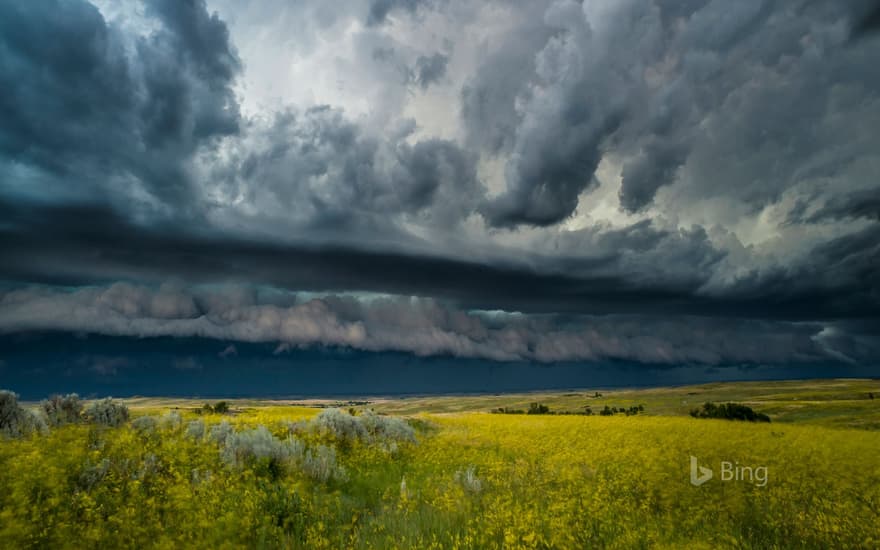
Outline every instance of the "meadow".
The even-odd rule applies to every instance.
[[[652,548],[880,548],[880,398],[880,382],[872,379],[773,383],[746,383],[619,391],[598,390],[497,396],[454,396],[358,401],[229,401],[229,410],[219,413],[202,407],[204,400],[123,399],[131,418],[99,417],[89,407],[66,422],[0,441],[0,547],[7,548]],[[772,418],[770,424],[691,418],[687,411],[705,401],[745,403]],[[644,405],[644,413],[608,416],[573,414],[488,414],[498,407],[525,408],[534,401],[546,404],[553,413],[582,413],[585,407]],[[766,467],[767,479],[723,479],[723,462],[737,468]],[[691,483],[690,459],[714,470],[714,478],[698,486]]]

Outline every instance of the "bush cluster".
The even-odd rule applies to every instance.
[[[129,420],[129,409],[123,404],[115,401],[111,398],[106,398],[91,403],[84,411],[84,416],[89,422],[110,427],[117,427],[125,423]]]
[[[605,405],[603,409],[598,412],[599,416],[612,416],[616,414],[625,414],[626,416],[637,415],[642,412],[644,412],[644,406],[640,405],[627,407],[612,407]],[[590,411],[586,414],[593,414],[589,407],[585,407],[585,410]]]
[[[726,403],[718,405],[708,402],[703,405],[701,409],[693,409],[689,414],[695,418],[709,418],[735,420],[754,422],[770,422],[770,418],[765,414],[756,412],[752,408],[745,405],[734,403]]]
[[[0,390],[0,436],[11,437],[21,437],[39,432],[43,432],[47,431],[47,426],[45,420],[39,415],[30,410],[23,407],[18,403],[18,397],[15,393],[4,390]]]
[[[297,468],[310,478],[323,484],[331,480],[342,481],[348,478],[344,467],[338,464],[335,448],[319,444],[308,450],[303,442],[291,436],[284,439],[277,438],[265,427],[261,425],[255,428],[236,432],[230,429],[228,434],[225,428],[218,430],[217,434],[224,434],[220,450],[222,460],[229,466],[235,468],[249,467],[259,473],[265,474],[274,479],[286,472]]]
[[[309,425],[312,430],[322,435],[329,436],[345,444],[350,444],[356,441],[367,442],[416,442],[415,430],[404,419],[377,414],[371,410],[367,410],[358,415],[354,415],[340,409],[327,409],[318,414]]]
[[[63,396],[56,394],[41,402],[40,407],[46,419],[48,426],[57,427],[68,424],[78,423],[82,420],[83,405],[78,395],[74,393]]]

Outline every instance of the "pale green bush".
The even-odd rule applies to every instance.
[[[20,437],[36,433],[44,433],[49,430],[44,419],[32,411],[19,406],[17,394],[4,390],[0,390],[0,436],[13,437]]]
[[[347,478],[347,474],[344,468],[337,463],[336,448],[320,445],[306,452],[302,465],[302,471],[310,478],[321,483],[325,483],[332,479],[338,481],[345,481]]]
[[[197,440],[201,440],[204,438],[206,431],[205,423],[200,419],[196,419],[191,421],[188,423],[185,431],[185,435],[190,438]]]
[[[95,424],[113,427],[117,427],[128,421],[129,417],[129,409],[123,404],[115,401],[111,398],[106,398],[92,403],[85,409],[84,417],[88,421]]]
[[[312,421],[312,425],[313,429],[322,434],[331,436],[336,439],[346,443],[351,443],[359,440],[363,441],[369,439],[369,434],[358,418],[347,413],[339,409],[327,409],[318,414]]]
[[[80,422],[82,418],[83,405],[78,395],[74,393],[63,396],[59,395],[54,395],[41,402],[40,406],[45,416],[47,422],[50,426],[55,427]]]

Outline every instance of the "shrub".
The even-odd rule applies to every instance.
[[[220,455],[223,461],[233,467],[254,466],[265,466],[273,477],[277,477],[286,466],[301,461],[304,449],[302,442],[291,437],[286,440],[280,440],[274,437],[266,427],[259,426],[254,429],[231,433],[226,439]]]
[[[113,427],[117,427],[129,420],[129,409],[123,404],[115,401],[111,398],[105,398],[105,399],[93,402],[85,410],[84,416],[89,422],[101,425]]]
[[[347,478],[347,474],[344,468],[337,463],[336,448],[320,445],[313,450],[308,451],[302,464],[302,469],[305,474],[312,479],[321,483],[325,483],[332,479],[339,481],[345,481]]]
[[[506,407],[500,407],[490,411],[495,414],[525,414],[525,411],[521,409],[513,409]]]
[[[78,480],[78,487],[86,491],[90,490],[101,481],[104,479],[109,471],[111,464],[109,459],[104,458],[94,464],[90,461],[87,461]]]
[[[225,401],[220,401],[215,404],[212,409],[214,413],[219,414],[225,414],[229,412],[229,404]]]
[[[748,406],[735,403],[727,403],[719,405],[710,402],[706,402],[701,409],[695,409],[690,412],[691,416],[697,418],[710,418],[747,421],[752,422],[770,422],[770,418],[765,414],[756,412]]]
[[[204,421],[197,419],[189,422],[187,425],[185,433],[186,437],[198,440],[202,440],[204,438],[206,430]]]
[[[225,420],[211,427],[209,434],[209,438],[216,443],[221,445],[225,444],[227,440],[234,432],[233,427]]]
[[[366,429],[359,419],[339,409],[327,409],[318,414],[312,422],[313,427],[317,432],[325,435],[329,435],[345,443],[352,443],[359,440],[368,440],[368,433]]]
[[[18,402],[18,397],[15,393],[4,390],[0,390],[0,436],[13,437],[19,437],[32,434],[38,432],[44,432],[48,431],[45,421],[38,415],[31,411],[20,406]]]
[[[158,422],[156,418],[152,416],[143,416],[137,418],[132,421],[132,428],[133,428],[140,433],[145,434],[151,434],[155,432]]]
[[[169,411],[159,418],[159,422],[160,426],[164,429],[168,429],[175,430],[179,428],[182,424],[182,418],[179,412],[175,410]]]
[[[550,410],[548,406],[538,403],[531,403],[528,410],[525,414],[549,414]]]
[[[63,396],[54,395],[41,402],[40,406],[46,418],[48,424],[53,427],[63,426],[62,425],[80,422],[83,409],[83,405],[78,395],[74,393]]]
[[[416,442],[415,431],[405,420],[397,417],[379,415],[370,410],[366,410],[361,416],[356,418],[363,426],[368,433],[375,438],[384,440]]]
[[[482,481],[476,476],[475,467],[472,464],[463,471],[457,471],[454,476],[456,482],[460,484],[467,492],[474,493],[480,493],[482,490]]]

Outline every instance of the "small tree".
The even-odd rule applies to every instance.
[[[753,422],[770,422],[770,418],[765,414],[757,412],[745,405],[734,403],[727,403],[719,405],[710,402],[706,402],[701,409],[693,409],[690,413],[691,416],[697,418],[709,418],[733,420],[739,420]]]
[[[545,414],[549,414],[550,410],[548,406],[538,403],[531,403],[528,410],[526,414],[538,414],[536,415]]]

